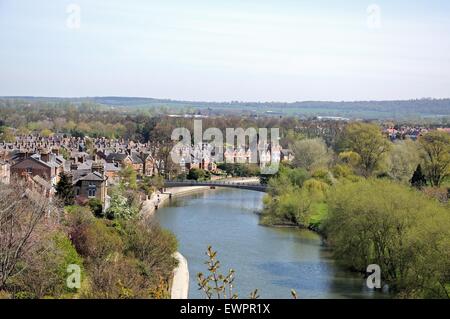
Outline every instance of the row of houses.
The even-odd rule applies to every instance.
[[[97,198],[107,207],[107,186],[117,182],[120,171],[123,167],[130,166],[141,176],[154,176],[164,169],[164,162],[152,154],[156,151],[154,145],[119,139],[115,140],[100,138],[91,139],[56,135],[50,137],[30,136],[18,136],[14,143],[0,143],[0,182],[8,183],[17,178],[22,178],[48,196],[53,196],[61,173],[67,174],[70,178],[74,187],[77,201],[84,202],[92,198]],[[220,160],[229,163],[254,163],[255,159],[261,167],[281,160],[288,159],[292,156],[291,152],[268,144],[259,145],[256,153],[247,147],[225,147]],[[217,171],[217,158],[211,145],[204,143],[192,147],[188,147],[175,150],[181,158],[179,163],[181,171],[187,171],[193,168],[199,168],[214,172]]]

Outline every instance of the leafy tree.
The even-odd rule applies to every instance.
[[[417,188],[420,189],[425,186],[426,186],[427,182],[425,175],[422,173],[422,169],[420,164],[419,164],[414,172],[410,182],[412,186]]]
[[[10,128],[4,127],[0,127],[0,141],[7,143],[11,143],[15,142],[15,138],[14,131]]]
[[[60,173],[59,178],[60,176],[60,180],[58,182],[56,186],[56,194],[64,203],[64,205],[73,205],[75,197],[74,188],[70,177],[69,174],[64,173]]]
[[[384,156],[390,150],[390,143],[382,134],[380,129],[377,125],[364,123],[352,123],[345,128],[341,142],[343,149],[347,151],[352,151],[358,154],[361,159],[360,165],[364,176],[371,176],[375,169],[377,169]]]
[[[127,187],[125,188],[137,189],[137,174],[133,167],[129,165],[128,165],[124,167],[123,167],[119,173],[119,175],[121,179],[121,185]]]
[[[389,176],[405,184],[409,182],[413,173],[417,166],[420,162],[420,152],[417,143],[410,140],[405,140],[393,144],[393,146],[387,157],[387,171]]]
[[[50,137],[53,133],[50,129],[44,128],[46,129],[41,130],[40,135],[43,137]]]
[[[291,146],[294,155],[293,166],[298,167],[304,168],[308,171],[316,170],[317,168],[328,167],[331,160],[331,155],[329,151],[327,146],[323,140],[319,138],[313,139],[306,139],[294,142]]]
[[[450,135],[445,132],[433,131],[423,136],[418,140],[424,152],[424,170],[431,185],[434,186],[439,187],[446,177],[450,176]]]
[[[106,212],[106,217],[111,220],[118,219],[130,220],[136,217],[138,213],[138,209],[131,204],[126,196],[124,196],[117,190],[112,193],[111,198],[110,206]]]

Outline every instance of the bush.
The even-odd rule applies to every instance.
[[[260,168],[255,164],[251,164],[231,163],[222,163],[218,165],[218,168],[226,172],[227,175],[230,175],[236,177],[248,177],[259,176],[260,172]]]
[[[70,241],[66,234],[59,232],[54,234],[45,242],[41,243],[42,247],[32,256],[32,260],[14,280],[13,284],[18,292],[14,297],[25,299],[50,297],[63,297],[68,293],[72,293],[77,291],[70,290],[67,286],[66,281],[68,275],[67,270],[68,265],[73,264],[79,265],[82,270],[83,264],[83,261]],[[82,271],[82,279],[84,274]]]
[[[103,211],[103,206],[100,200],[96,198],[93,198],[89,200],[88,204],[94,216],[98,218],[102,218],[106,216],[105,215]]]
[[[138,213],[138,207],[136,207],[136,200],[134,196],[134,192],[130,193],[124,193],[129,196],[128,198],[123,195],[117,190],[112,193],[111,199],[111,203],[106,213],[106,217],[111,220],[118,219],[123,219],[127,220],[132,219],[136,217]]]
[[[202,169],[201,169],[194,168],[190,170],[187,176],[187,179],[190,180],[203,181],[210,180],[211,175],[209,174],[211,173]]]

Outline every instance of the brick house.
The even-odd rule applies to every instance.
[[[43,161],[38,155],[34,155],[18,161],[18,162],[11,166],[10,170],[11,172],[11,176],[24,176],[28,175],[32,177],[39,176],[46,181],[52,185],[56,185],[58,178],[59,173],[62,172],[63,167],[59,167],[53,163]]]
[[[100,200],[104,208],[106,203],[107,193],[107,178],[104,173],[104,167],[103,163],[95,162],[92,166],[91,170],[79,170],[71,171],[72,183],[74,187],[75,197],[78,202],[85,202],[92,198],[96,198]]]

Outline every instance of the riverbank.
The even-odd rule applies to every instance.
[[[178,266],[174,270],[172,285],[171,290],[171,299],[188,299],[189,285],[189,272],[187,260],[181,253],[177,252],[172,256],[178,260]]]
[[[199,186],[190,187],[168,188],[162,193],[159,192],[155,193],[154,192],[150,198],[143,202],[141,210],[141,213],[144,219],[152,218],[158,208],[159,208],[173,198],[177,196],[187,195],[207,190],[211,187]],[[187,260],[180,252],[176,252],[173,256],[178,261],[178,265],[173,272],[173,278],[170,293],[171,299],[187,299],[189,291],[189,269]]]
[[[188,186],[186,187],[168,188],[162,193],[159,192],[153,193],[151,197],[142,203],[141,214],[144,218],[149,218],[153,216],[156,210],[164,204],[170,199],[176,197],[176,196],[187,195],[194,193],[205,191],[210,189],[210,187],[204,186]]]

